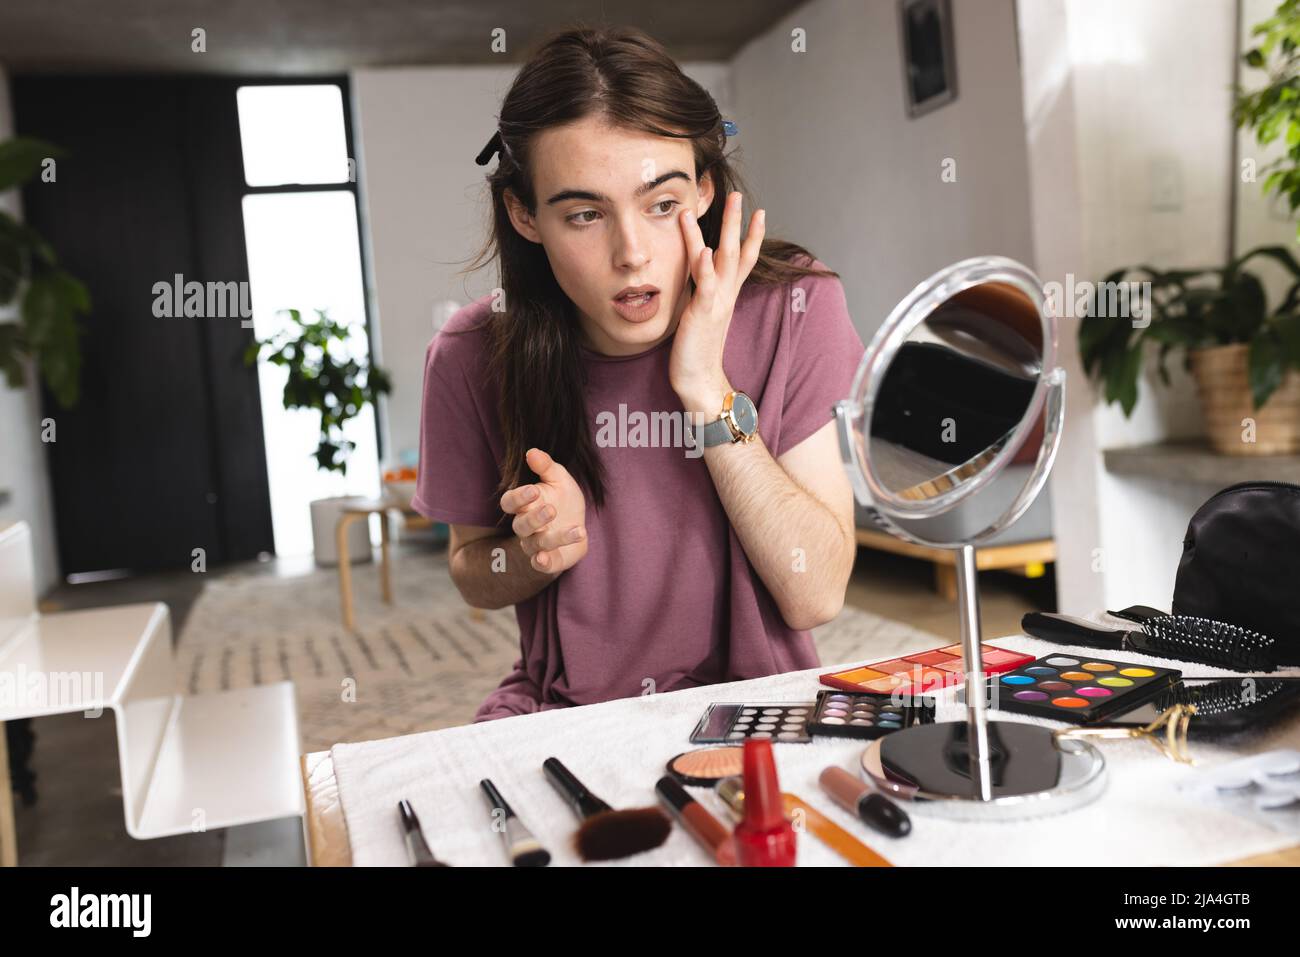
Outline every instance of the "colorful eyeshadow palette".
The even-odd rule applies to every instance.
[[[739,743],[748,738],[766,739],[776,743],[809,743],[811,739],[808,726],[815,706],[813,702],[785,702],[764,704],[728,703],[714,703],[709,705],[689,738],[692,744]]]
[[[1169,689],[1182,676],[1180,671],[1090,657],[1054,654],[989,680],[992,706],[1003,710],[1083,724],[1101,721],[1112,715],[1128,711]]]
[[[896,704],[873,694],[862,694],[834,691],[821,691],[818,697],[808,729],[815,736],[832,736],[874,739],[916,724],[934,723],[935,704],[932,698],[918,698],[907,704]]]
[[[958,644],[820,676],[821,683],[836,689],[879,696],[907,698],[963,685],[965,678],[960,645]],[[985,644],[982,648],[982,671],[986,676],[1001,674],[1032,662],[1033,656],[1010,651]]]

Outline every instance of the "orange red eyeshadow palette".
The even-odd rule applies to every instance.
[[[1103,659],[1062,654],[1053,654],[989,679],[992,706],[1002,710],[1082,724],[1101,721],[1114,714],[1131,710],[1163,692],[1182,677],[1180,671]]]
[[[908,697],[928,694],[965,684],[960,644],[956,644],[937,649],[820,676],[823,685],[840,690],[887,697],[893,696]],[[983,674],[998,675],[1034,661],[1033,656],[1010,651],[986,644],[981,646]]]

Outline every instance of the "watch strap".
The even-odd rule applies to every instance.
[[[732,442],[735,440],[730,427],[724,418],[718,418],[704,425],[700,432],[700,439],[703,447],[711,447]]]

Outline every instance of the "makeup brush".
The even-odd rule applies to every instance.
[[[554,756],[544,760],[543,768],[550,782],[569,803],[582,822],[573,840],[577,853],[586,861],[619,859],[661,846],[671,831],[671,820],[657,807],[626,810],[616,810],[591,792]]]
[[[1056,643],[1114,651],[1130,651],[1156,657],[1201,663],[1234,671],[1269,672],[1276,670],[1275,640],[1257,632],[1231,624],[1198,617],[1169,615],[1150,618],[1136,625],[1135,630],[1113,630],[1082,619],[1051,613],[1029,612],[1022,619],[1022,630],[1028,635]]]
[[[546,866],[550,861],[550,854],[523,824],[493,784],[490,779],[482,779],[479,785],[486,796],[493,815],[493,826],[497,827],[497,821],[501,820],[500,832],[513,865],[517,867],[531,867]]]
[[[436,859],[427,845],[417,816],[408,800],[402,798],[398,805],[404,832],[405,843],[413,867],[444,867],[450,866]]]

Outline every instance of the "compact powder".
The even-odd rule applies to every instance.
[[[667,770],[688,785],[712,786],[719,780],[726,777],[743,774],[743,747],[724,746],[690,751],[680,754],[668,761]]]

